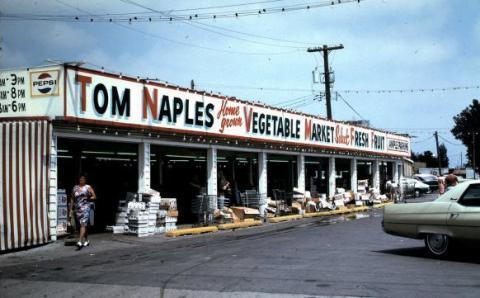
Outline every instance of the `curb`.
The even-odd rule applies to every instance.
[[[170,231],[165,233],[165,236],[170,237],[174,237],[188,235],[193,235],[205,233],[216,232],[219,230],[216,226],[209,226],[207,227],[189,228]]]
[[[286,215],[288,216],[283,216],[271,218],[269,220],[270,223],[275,223],[287,221],[301,219],[304,217],[301,215]]]
[[[245,228],[249,227],[262,225],[262,221],[256,220],[254,221],[246,222],[232,223],[222,224],[218,225],[218,229],[221,230],[225,230],[241,228]]]
[[[305,218],[308,218],[324,216],[338,215],[351,213],[368,211],[370,208],[366,206],[361,206],[363,207],[357,207],[349,209],[342,210],[324,211],[322,212],[308,213],[302,216]]]
[[[263,224],[262,221],[256,220],[255,221],[225,224],[221,224],[217,226],[213,226],[181,229],[170,231],[164,234],[167,237],[174,237],[188,235],[194,235],[198,234],[216,232],[219,230],[230,230],[242,228],[246,228],[255,226],[259,226]],[[369,210],[371,208],[365,206],[342,210],[326,211],[321,212],[309,213],[302,215],[290,215],[271,218],[269,220],[270,223],[276,223],[307,218],[326,216],[346,214],[350,213],[361,212]],[[392,202],[379,204],[374,206],[374,208],[382,208],[386,205],[394,203]]]
[[[387,203],[383,203],[375,205],[372,207],[375,208],[380,209],[386,206],[387,205],[394,204],[394,202],[385,202]]]

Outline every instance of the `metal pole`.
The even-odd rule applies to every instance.
[[[474,179],[476,179],[476,166],[475,162],[476,164],[475,153],[476,153],[475,150],[476,149],[475,146],[475,135],[479,133],[476,132],[473,132],[472,135],[473,141],[472,139],[473,146],[472,159],[472,163],[474,174]]]
[[[437,175],[441,176],[441,163],[439,147],[438,138],[438,133],[439,132],[435,131],[434,136],[435,136],[436,146],[437,153],[438,167],[439,172],[438,172],[439,174]]]

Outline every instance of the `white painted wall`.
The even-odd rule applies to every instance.
[[[49,177],[49,192],[48,213],[48,217],[50,229],[50,240],[54,241],[57,240],[57,206],[58,204],[57,199],[58,181],[58,177],[57,173],[58,169],[57,164],[57,152],[58,148],[57,143],[57,137],[53,132],[50,145],[50,152]]]

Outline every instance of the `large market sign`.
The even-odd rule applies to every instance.
[[[17,75],[22,77],[25,93],[25,115],[47,115],[53,118],[63,116],[68,119],[90,121],[112,125],[116,125],[152,128],[179,133],[192,134],[203,134],[212,136],[291,144],[318,146],[324,148],[350,150],[399,156],[410,156],[410,140],[406,137],[366,128],[355,126],[298,113],[289,112],[271,107],[179,88],[85,69],[67,67],[63,83],[63,68],[29,71],[25,71]],[[1,91],[12,87],[12,80],[9,85],[0,78],[0,107],[5,106]],[[7,112],[0,115],[15,116],[11,109]],[[62,82],[65,88],[62,93]]]

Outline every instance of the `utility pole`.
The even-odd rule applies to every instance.
[[[308,47],[307,52],[323,52],[324,65],[325,87],[326,104],[327,112],[327,119],[332,120],[331,100],[330,83],[331,85],[330,76],[330,72],[329,68],[328,55],[330,51],[342,49],[345,47],[341,44],[337,46],[332,46],[330,47],[326,45],[323,45],[323,47],[319,47],[309,48]]]
[[[479,133],[477,132],[472,132],[472,143],[473,147],[472,158],[472,164],[474,173],[474,177],[472,178],[476,179],[476,169],[475,150],[476,150],[475,145],[475,135]]]
[[[438,137],[438,133],[436,130],[434,134],[436,143],[437,156],[438,164],[439,176],[441,176],[441,163],[439,147]]]

